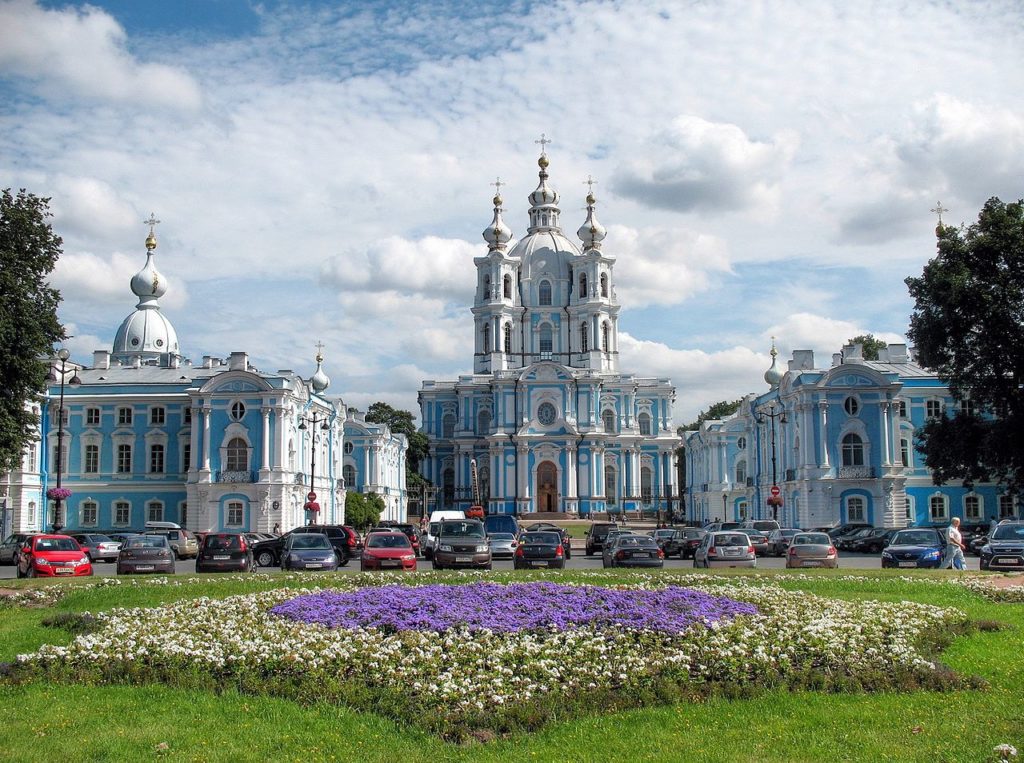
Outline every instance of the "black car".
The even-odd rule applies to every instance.
[[[256,570],[252,549],[245,534],[239,533],[211,533],[206,536],[197,556],[195,569],[197,573],[210,572],[252,572]]]
[[[613,547],[603,555],[603,567],[664,567],[664,553],[659,547],[655,539],[649,536],[637,535],[624,535],[616,539]]]
[[[898,529],[890,528],[874,528],[865,535],[858,534],[855,538],[848,542],[845,548],[851,552],[862,553],[879,553],[889,544]]]
[[[609,532],[618,528],[618,525],[612,522],[593,522],[587,531],[585,541],[585,552],[587,556],[592,556],[597,551],[603,549],[605,540]]]
[[[839,535],[833,537],[833,545],[837,548],[843,550],[852,550],[853,545],[858,542],[873,536],[875,532],[878,528],[872,527],[864,527],[848,533]]]
[[[1024,569],[1024,522],[1018,521],[1004,522],[997,526],[990,536],[987,543],[980,548],[980,570]]]
[[[827,533],[833,541],[833,545],[837,545],[836,541],[849,536],[861,530],[871,528],[872,525],[865,523],[848,523],[826,530]]]
[[[527,531],[521,537],[514,556],[514,569],[526,569],[540,567],[564,568],[565,558],[561,536],[558,532],[550,531]]]
[[[310,525],[296,528],[279,537],[256,544],[252,551],[256,561],[261,567],[277,566],[280,562],[282,552],[289,537],[294,534],[315,533],[324,534],[328,537],[338,556],[340,566],[346,566],[351,558],[358,558],[362,544],[358,534],[353,528],[343,525]]]
[[[560,537],[561,542],[565,559],[571,559],[571,537],[568,530],[551,523],[543,522],[530,524],[524,528],[525,532],[556,532]]]
[[[704,529],[695,527],[686,527],[679,531],[682,536],[680,552],[680,559],[692,559],[698,546],[699,546],[707,533]]]

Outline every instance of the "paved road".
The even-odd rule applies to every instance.
[[[840,552],[840,568],[859,569],[880,569],[880,557],[876,555],[845,553]],[[589,557],[574,553],[568,563],[568,569],[602,569],[601,556]],[[757,565],[762,568],[781,568],[785,567],[783,558],[760,557]],[[665,569],[680,570],[693,569],[691,560],[683,561],[673,558],[665,562]],[[116,574],[115,565],[108,563],[99,563],[94,565],[94,574],[101,576],[111,576]],[[178,561],[175,569],[178,574],[194,573],[195,567],[193,560]],[[0,579],[15,577],[15,568],[11,566],[0,566]],[[511,570],[513,566],[511,560],[499,560],[494,563],[495,570]],[[346,567],[340,569],[342,574],[360,571],[358,561],[353,561]],[[978,571],[978,557],[968,555],[967,560],[968,570]],[[419,559],[419,570],[431,570],[430,562]],[[262,572],[273,573],[279,571],[278,567],[260,568]]]

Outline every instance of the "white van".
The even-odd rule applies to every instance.
[[[425,559],[432,559],[437,536],[440,529],[440,523],[445,520],[460,519],[465,519],[465,512],[461,510],[439,510],[431,513],[428,526],[427,532],[421,540],[421,552]]]

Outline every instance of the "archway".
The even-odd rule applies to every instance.
[[[555,464],[550,461],[544,461],[539,464],[537,470],[537,511],[548,512],[558,511],[557,470]]]

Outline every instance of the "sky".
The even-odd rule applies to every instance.
[[[135,307],[129,278],[144,265],[149,213],[159,218],[157,265],[170,287],[161,304],[189,358],[246,351],[257,368],[313,374],[316,343],[322,341],[330,393],[363,410],[377,399],[418,414],[416,395],[424,379],[446,380],[472,372],[474,258],[487,252],[481,233],[491,220],[495,178],[501,177],[506,222],[518,238],[527,232],[527,196],[537,185],[538,138],[546,135],[551,186],[561,193],[562,227],[570,237],[585,219],[586,178],[592,175],[620,304],[620,370],[638,375],[668,377],[676,386],[675,423],[684,424],[715,402],[763,391],[773,335],[783,362],[796,349],[812,349],[820,367],[851,337],[864,333],[901,343],[913,308],[904,283],[934,255],[937,202],[946,224],[971,224],[988,197],[1024,198],[1024,7],[1018,2],[693,1],[535,2],[252,2],[248,0],[99,0],[89,3],[0,0],[0,184],[51,198],[52,224],[65,243],[51,281],[64,295],[60,313],[74,359],[90,363],[92,350],[110,348],[118,325]]]

